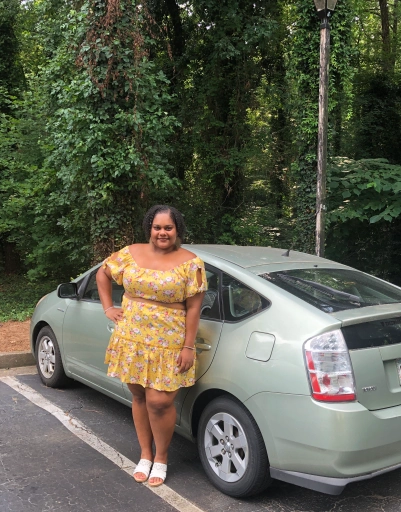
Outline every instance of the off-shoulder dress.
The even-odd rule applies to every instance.
[[[108,366],[108,376],[119,378],[122,382],[140,385],[164,391],[173,391],[179,388],[191,386],[195,383],[195,365],[185,373],[178,373],[177,359],[185,341],[185,323],[186,311],[149,303],[131,300],[124,295],[122,301],[123,319],[117,323],[110,340],[106,353],[105,362]],[[207,285],[204,264],[198,256],[166,271],[156,270],[139,267],[133,258],[127,246],[119,251],[114,259],[108,258],[103,262],[103,268],[109,267],[113,279],[124,288],[131,297],[142,298],[165,303],[183,302],[188,298],[207,289]],[[202,281],[200,287],[197,278],[198,269],[201,270]]]

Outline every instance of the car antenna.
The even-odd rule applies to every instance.
[[[291,249],[288,249],[284,254],[283,252],[282,256],[289,257],[289,254]]]

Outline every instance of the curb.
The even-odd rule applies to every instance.
[[[0,369],[5,369],[19,367],[27,366],[31,366],[36,364],[34,357],[31,352],[0,352]]]

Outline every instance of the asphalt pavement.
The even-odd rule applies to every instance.
[[[176,434],[171,444],[166,485],[157,488],[157,494],[146,485],[135,483],[130,465],[139,462],[140,451],[129,408],[79,383],[74,383],[68,388],[62,390],[47,388],[43,385],[33,369],[18,368],[11,371],[0,370],[0,512],[99,512],[104,510],[110,512],[177,512],[362,512],[401,512],[401,470],[389,473],[375,479],[348,486],[341,496],[329,496],[277,481],[264,494],[245,500],[237,500],[224,495],[213,487],[204,474],[195,445]]]

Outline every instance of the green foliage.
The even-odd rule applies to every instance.
[[[217,241],[217,243],[231,245],[248,245],[255,246],[290,247],[290,240],[288,237],[288,223],[284,220],[276,220],[275,211],[271,212],[268,207],[253,207],[249,206],[247,212],[241,217],[227,214],[222,218],[223,233]]]
[[[133,223],[156,197],[158,190],[166,191],[177,184],[169,172],[171,168],[166,157],[169,151],[167,139],[176,125],[175,117],[168,113],[171,100],[165,76],[147,57],[149,41],[145,33],[141,32],[141,12],[130,2],[120,2],[114,11],[110,5],[103,7],[97,2],[85,2],[79,11],[70,11],[64,25],[63,40],[48,65],[43,79],[48,88],[52,116],[47,127],[48,135],[46,142],[51,148],[45,166],[57,170],[56,175],[64,195],[53,198],[59,208],[70,207],[68,213],[57,220],[66,235],[71,237],[70,258],[79,261],[82,248],[90,252],[95,248],[95,257],[102,256],[123,241],[137,238],[136,227]],[[119,233],[120,239],[116,238],[115,233]]]
[[[344,158],[333,159],[331,170],[331,177],[329,183],[329,211],[328,218],[330,222],[327,256],[401,285],[401,262],[398,255],[401,248],[401,201],[399,192],[401,188],[401,166],[389,164],[386,159],[374,159],[352,160]]]
[[[18,91],[20,87],[24,87],[24,73],[19,58],[19,43],[16,34],[16,28],[20,7],[20,0],[0,0],[0,87],[11,93]],[[0,102],[0,112],[4,110],[4,106]]]
[[[12,243],[16,246],[30,278],[53,276],[68,278],[122,245],[143,239],[140,226],[143,212],[155,202],[172,203],[184,212],[189,229],[188,242],[269,245],[314,252],[319,61],[319,22],[312,0],[260,0],[252,3],[239,0],[149,0],[145,2],[126,0],[30,0],[26,2],[0,0],[0,246]],[[334,157],[330,180],[328,255],[383,275],[394,275],[398,268],[395,258],[400,221],[398,196],[401,124],[398,33],[399,3],[387,4],[392,31],[385,35],[377,3],[368,7],[363,0],[338,1],[331,23],[331,52],[329,102],[329,157]],[[385,246],[389,256],[381,260],[380,248]],[[343,235],[347,241],[345,250],[341,242]]]
[[[332,222],[346,222],[352,219],[357,219],[361,221],[368,221],[372,224],[382,220],[390,222],[401,216],[401,166],[389,164],[386,159],[365,159],[356,161],[344,158],[338,158],[333,161],[331,168],[331,177],[329,182],[331,211],[329,217]]]
[[[398,196],[400,177],[400,150],[399,139],[401,127],[399,60],[400,61],[398,25],[400,6],[398,2],[381,5],[387,10],[391,29],[386,33],[378,3],[368,7],[363,0],[353,0],[354,14],[351,33],[355,48],[354,57],[351,61],[354,71],[351,94],[351,100],[347,104],[348,113],[343,110],[341,150],[336,151],[336,155],[347,155],[351,158],[336,159],[333,163],[329,202],[329,226],[327,242],[327,256],[400,284],[401,267],[399,262],[401,225]]]
[[[57,225],[56,210],[52,207],[51,196],[55,188],[55,178],[54,173],[42,171],[41,166],[43,159],[37,140],[43,133],[43,121],[38,117],[37,104],[34,104],[32,96],[28,94],[23,102],[6,95],[10,105],[11,115],[3,114],[0,118],[0,167],[2,171],[2,178],[0,182],[0,235],[6,238],[8,242],[16,243],[22,258],[34,267],[27,274],[33,278],[48,274],[68,276],[72,269],[67,260],[59,261],[60,255],[67,256],[56,249],[62,242],[63,234]]]
[[[399,135],[401,131],[401,77],[398,73],[386,74],[369,71],[361,71],[355,78],[353,110],[353,117],[350,128],[351,135],[347,144],[347,154],[357,159],[366,158],[386,158],[392,163],[401,164],[401,146],[399,142]]]
[[[28,319],[32,314],[37,303],[41,297],[55,289],[58,283],[50,280],[33,282],[29,281],[25,275],[19,275],[7,276],[0,272],[0,291],[2,298],[2,305],[0,313],[0,322],[13,321],[23,321]]]
[[[40,3],[40,10],[47,15],[40,22],[40,32],[47,34],[47,42],[51,50],[49,59],[33,83],[36,105],[32,104],[28,95],[18,105],[11,97],[13,116],[3,116],[0,146],[0,160],[4,168],[0,191],[3,197],[0,231],[6,234],[9,241],[16,242],[26,263],[31,267],[30,276],[34,278],[44,275],[69,275],[73,268],[78,271],[121,245],[138,237],[139,219],[146,208],[168,190],[178,186],[166,157],[170,150],[167,140],[177,123],[174,117],[168,113],[171,101],[166,77],[147,57],[149,40],[132,21],[139,20],[141,14],[128,2],[120,3],[113,19],[105,9],[85,2],[79,10],[53,11],[54,3],[49,0]],[[29,117],[31,133],[36,135],[37,152],[44,155],[38,162],[32,162],[32,155],[24,161],[28,142],[24,132],[23,117]],[[55,16],[58,20],[64,16],[63,31],[54,30]],[[113,33],[113,56],[111,60],[109,32]],[[96,35],[91,30],[91,26],[98,26]]]
[[[255,161],[264,154],[260,141],[253,138],[253,128],[249,122],[249,113],[261,106],[260,100],[265,100],[261,93],[262,81],[268,65],[275,66],[274,53],[278,46],[277,2],[264,1],[255,3],[207,0],[194,3],[193,17],[184,20],[189,25],[196,23],[196,30],[188,31],[184,23],[184,31],[187,35],[185,50],[181,62],[189,63],[182,71],[182,81],[177,84],[181,101],[177,115],[183,128],[179,158],[185,165],[182,171],[185,194],[179,205],[185,212],[191,231],[191,240],[201,242],[215,242],[220,239],[228,243],[246,243],[247,237],[239,236],[235,221],[249,216],[248,211],[254,207],[246,189],[246,184],[252,182],[248,163],[251,158]]]

